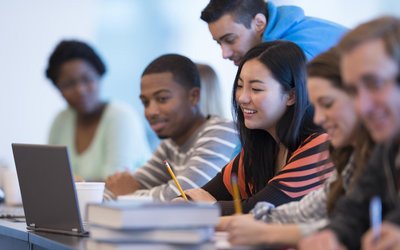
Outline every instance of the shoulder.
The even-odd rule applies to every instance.
[[[328,151],[329,147],[329,138],[328,134],[319,132],[310,135],[303,140],[298,148],[295,150],[290,158],[292,160],[304,157],[321,153],[325,151]]]
[[[211,116],[206,122],[204,126],[203,131],[204,133],[216,131],[222,132],[225,131],[225,132],[237,134],[237,132],[234,124],[233,121],[223,118],[216,116]]]
[[[65,124],[73,120],[75,116],[75,112],[70,108],[66,108],[58,113],[55,117],[53,122],[53,126],[56,125]]]
[[[126,104],[119,102],[114,102],[114,101],[107,104],[106,113],[109,116],[113,116],[117,117],[122,115],[123,116],[135,116],[136,114],[131,107]]]
[[[126,104],[118,102],[110,102],[107,106],[107,107],[105,111],[103,120],[108,124],[108,123],[115,124],[128,124],[131,126],[138,123],[138,121],[141,121],[141,118],[134,109]]]
[[[323,132],[315,132],[307,137],[303,140],[300,146],[301,147],[308,144],[315,143],[322,143],[329,142],[329,136],[327,133]]]

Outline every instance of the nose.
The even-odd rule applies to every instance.
[[[373,102],[371,98],[372,98],[368,91],[362,88],[359,88],[357,92],[357,94],[354,99],[355,105],[357,112],[360,116],[364,116],[368,115],[373,107]]]
[[[229,46],[224,44],[221,44],[222,53],[222,57],[225,59],[228,59],[232,57],[233,56],[233,52]]]
[[[159,110],[158,106],[155,101],[150,101],[147,106],[146,108],[145,106],[145,111],[146,117],[151,118],[158,115],[159,114]]]
[[[326,116],[322,110],[320,108],[316,107],[315,106],[314,119],[314,123],[320,126],[323,125],[323,124],[326,120]]]
[[[246,104],[250,103],[251,99],[250,95],[244,88],[243,86],[241,89],[237,89],[236,92],[236,99],[239,104]]]
[[[72,87],[74,92],[79,95],[82,96],[84,95],[87,89],[87,86],[81,82],[80,81],[76,81],[73,86],[70,87]]]

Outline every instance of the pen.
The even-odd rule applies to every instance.
[[[164,161],[163,161],[170,175],[174,181],[182,196],[187,202],[188,200],[188,199],[186,195],[180,185],[171,168],[169,164],[165,159]]]
[[[372,231],[373,237],[373,241],[376,242],[379,240],[381,228],[382,218],[382,204],[381,200],[379,196],[375,196],[371,199],[370,204],[370,220]]]
[[[232,174],[231,178],[231,182],[233,190],[234,206],[235,210],[235,214],[242,214],[241,200],[240,197],[238,185],[237,178],[238,177],[234,174]]]

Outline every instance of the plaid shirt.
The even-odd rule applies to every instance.
[[[312,192],[303,197],[300,201],[296,201],[285,204],[275,208],[271,203],[265,202],[259,202],[252,211],[254,215],[255,219],[270,223],[287,224],[291,223],[299,225],[303,235],[308,235],[325,226],[328,222],[327,207],[326,207],[328,195],[331,183],[335,181],[337,177],[337,172],[335,171],[325,183],[323,187]],[[343,179],[344,189],[347,191],[353,175],[354,169],[354,157],[352,156],[341,174]]]

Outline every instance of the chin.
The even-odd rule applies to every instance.
[[[331,143],[334,148],[342,148],[348,145],[349,144],[345,143],[341,140],[332,140],[331,138]]]
[[[170,137],[166,135],[157,135],[160,140],[167,139]]]
[[[390,141],[393,137],[394,139],[394,134],[390,133],[384,133],[384,131],[378,131],[374,132],[371,132],[371,135],[374,141],[374,142],[379,143],[384,143]]]

